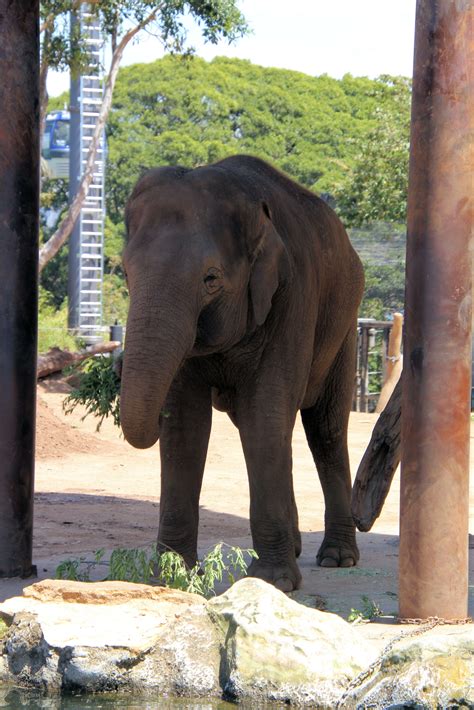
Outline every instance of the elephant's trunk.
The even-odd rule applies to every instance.
[[[189,306],[189,293],[184,301],[180,294],[172,297],[160,295],[158,303],[144,303],[132,296],[127,324],[126,339],[122,372],[121,397],[120,408],[122,430],[127,441],[136,448],[149,448],[159,439],[160,416],[170,387],[183,361],[192,349],[196,336],[197,316]]]

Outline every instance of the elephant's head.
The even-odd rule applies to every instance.
[[[169,388],[185,358],[226,351],[243,339],[245,335],[265,322],[276,290],[289,273],[288,255],[281,239],[273,225],[269,206],[220,168],[211,166],[190,170],[179,168],[161,168],[147,173],[136,186],[127,205],[126,216],[128,238],[123,258],[130,296],[122,377],[121,404],[121,421],[125,437],[134,447],[145,448],[154,444],[159,436],[159,419]]]

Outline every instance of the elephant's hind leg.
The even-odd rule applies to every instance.
[[[301,412],[305,432],[318,472],[325,499],[325,535],[317,556],[317,563],[324,567],[347,567],[355,565],[360,557],[356,542],[355,527],[351,513],[351,482],[347,438],[348,421],[353,391],[355,367],[355,345],[356,331],[354,327],[346,338],[326,380],[325,388],[315,405]]]
[[[161,478],[160,515],[158,546],[160,550],[171,549],[182,555],[188,566],[193,566],[197,559],[197,546],[199,515],[199,500],[211,426],[212,410],[210,388],[193,377],[186,364],[173,383],[166,401],[160,439]]]

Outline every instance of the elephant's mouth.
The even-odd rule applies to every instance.
[[[219,327],[219,318],[215,302],[205,307],[201,312],[198,319],[195,339],[192,351],[195,354],[206,354],[214,351],[221,346],[219,335],[221,331]]]

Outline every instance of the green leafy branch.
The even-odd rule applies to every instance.
[[[78,374],[78,384],[63,401],[63,408],[66,414],[70,414],[78,404],[85,406],[86,412],[81,420],[90,414],[100,419],[95,430],[99,430],[105,418],[111,416],[115,425],[120,427],[120,410],[119,406],[120,394],[120,379],[114,367],[114,359],[103,355],[88,360],[73,368],[73,372]]]
[[[220,542],[213,548],[194,567],[189,568],[182,557],[172,550],[160,551],[154,545],[151,550],[119,548],[112,552],[109,563],[109,572],[105,579],[151,584],[161,584],[167,587],[201,595],[207,598],[215,595],[215,585],[226,580],[231,584],[247,573],[248,564],[246,558],[257,558],[257,553],[252,549],[243,549]],[[105,551],[101,549],[94,553],[94,559],[89,561],[83,557],[62,561],[56,569],[56,578],[80,581],[91,581],[90,576],[93,569],[100,564],[105,564],[102,560]]]

